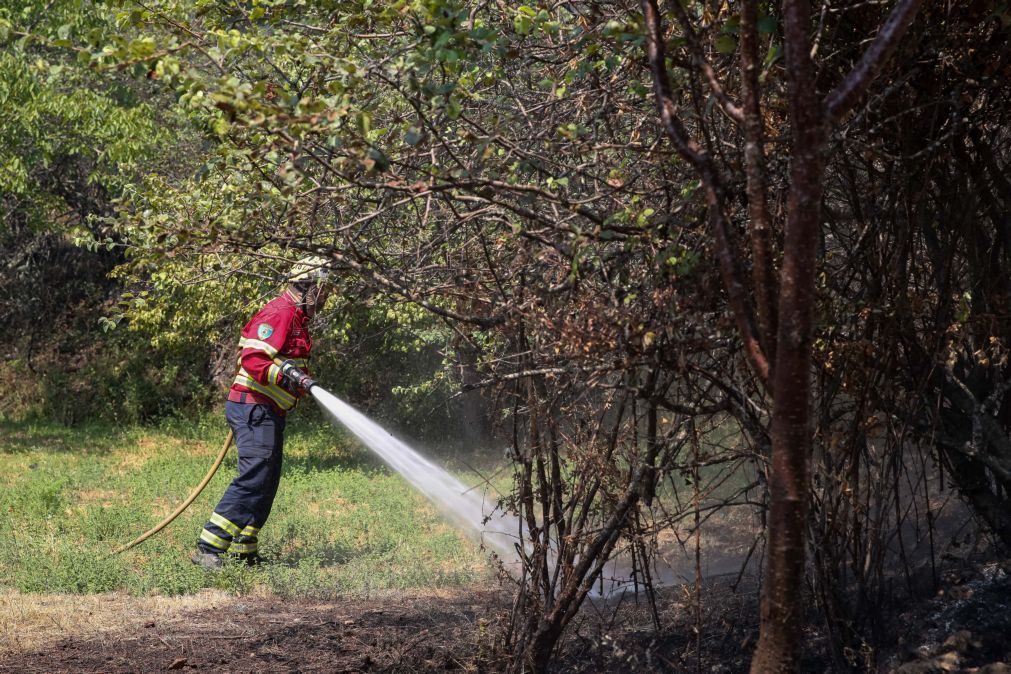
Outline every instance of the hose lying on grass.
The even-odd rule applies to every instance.
[[[132,541],[114,550],[111,555],[119,554],[139,544],[160,531],[173,521],[177,517],[197,498],[216,473],[224,459],[232,442],[234,433],[230,429],[225,440],[224,445],[210,469],[203,479],[185,501],[178,506],[172,513],[154,527]]]

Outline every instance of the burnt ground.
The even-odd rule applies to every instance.
[[[170,671],[193,672],[347,672],[496,671],[502,669],[501,638],[512,601],[502,589],[463,588],[438,594],[317,602],[209,595],[175,609],[149,610],[144,598],[121,600],[114,608],[112,621],[97,630],[80,629],[51,640],[38,633],[28,649],[4,648],[0,653],[0,673],[110,673]],[[731,576],[709,579],[700,608],[690,587],[666,589],[657,595],[655,613],[646,596],[589,602],[571,626],[553,667],[557,672],[709,672],[714,674],[746,671],[757,634],[757,600],[754,586]],[[1011,674],[1011,565],[991,564],[946,572],[935,595],[897,609],[874,658],[878,664],[870,670],[857,664],[850,670],[921,674],[945,672]],[[813,626],[805,637],[804,673],[842,671],[831,659],[824,632]],[[45,631],[44,621],[30,628]]]
[[[312,602],[212,595],[206,608],[187,608],[174,615],[161,612],[157,618],[137,621],[124,630],[109,629],[83,636],[66,637],[29,652],[13,653],[0,660],[0,673],[113,673],[166,671],[239,672],[405,672],[473,669],[490,643],[487,626],[496,620],[495,612],[502,607],[502,594],[470,589],[445,596],[401,597],[333,602]],[[143,613],[142,600],[134,608]]]

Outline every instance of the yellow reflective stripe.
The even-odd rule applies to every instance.
[[[289,409],[295,405],[295,398],[278,386],[274,385],[264,387],[250,377],[238,375],[233,383],[241,385],[268,396],[277,403],[283,409]]]
[[[203,529],[200,535],[200,540],[224,551],[228,550],[232,542],[219,537],[206,529]]]
[[[276,356],[278,352],[276,348],[265,342],[257,339],[247,338],[241,338],[239,342],[240,348],[244,349],[248,348],[262,351],[272,358]]]
[[[258,546],[256,542],[250,543],[234,543],[231,545],[230,552],[242,554],[254,553],[258,551]]]
[[[256,381],[242,368],[233,383],[239,385],[246,387],[262,394],[266,395],[276,402],[281,409],[286,410],[291,409],[295,405],[296,398],[279,386],[275,384],[264,386]]]
[[[238,384],[240,378],[244,378],[252,382],[251,388],[259,387],[265,390],[261,391],[275,397],[270,391],[275,390],[282,400],[286,399],[294,402],[295,397],[287,391],[278,385],[273,383],[269,383],[265,386],[256,381],[244,368],[240,368],[235,380]],[[268,370],[268,382],[270,382],[269,375]]]
[[[245,536],[256,536],[260,530],[260,527],[255,527],[251,525],[247,525],[246,527],[242,529],[240,535]]]
[[[276,364],[272,364],[268,369],[268,376],[267,378],[270,383],[279,383],[280,379],[279,380],[280,368]]]
[[[218,526],[231,535],[235,536],[239,534],[240,530],[239,526],[231,522],[219,514],[215,512],[209,518],[210,522]]]

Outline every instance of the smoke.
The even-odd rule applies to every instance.
[[[497,510],[497,503],[486,499],[482,490],[470,488],[351,406],[317,385],[310,390],[318,404],[333,420],[345,427],[367,447],[438,507],[448,519],[499,556],[508,571],[518,577],[521,563],[517,548],[520,543],[524,525],[517,516]],[[637,570],[628,554],[619,551],[606,565],[590,593],[590,597],[606,599],[641,586],[643,578],[641,569]],[[695,574],[695,562],[691,554],[682,546],[671,541],[661,547],[662,554],[651,565],[650,581],[654,587],[677,585],[690,580]],[[747,538],[735,540],[741,528],[731,526],[727,537],[710,534],[705,544],[709,550],[718,550],[716,564],[708,560],[703,570],[704,576],[734,572],[747,558]],[[724,528],[716,526],[713,534]]]

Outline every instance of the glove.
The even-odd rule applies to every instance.
[[[295,391],[302,390],[307,392],[317,383],[310,376],[301,370],[290,360],[286,360],[281,364],[280,373],[282,378],[289,388]]]

